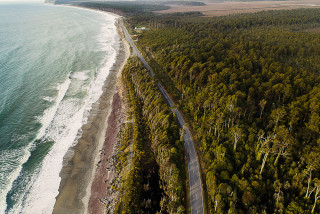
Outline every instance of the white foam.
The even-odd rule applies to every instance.
[[[41,122],[42,126],[37,136],[37,139],[40,139],[45,134],[46,130],[52,121],[62,100],[64,97],[70,85],[71,81],[69,78],[67,78],[64,83],[60,84],[57,86],[58,94],[54,105],[50,108],[46,110],[45,111],[43,117],[41,118]]]
[[[0,213],[4,213],[7,206],[6,201],[6,197],[8,193],[12,188],[13,182],[17,179],[20,174],[22,169],[22,165],[27,162],[31,154],[30,150],[33,146],[33,142],[31,142],[24,148],[22,148],[17,151],[10,150],[10,154],[14,154],[15,165],[17,166],[10,175],[10,178],[7,183],[8,183],[4,189],[0,190]],[[41,138],[44,134],[50,123],[53,119],[58,107],[70,85],[70,80],[68,77],[65,82],[57,86],[58,94],[55,104],[50,108],[45,111],[43,116],[41,120],[42,126],[37,135],[35,139]],[[1,159],[4,158],[7,163],[10,159],[9,154],[4,153],[4,151],[0,151],[0,161],[2,164],[6,162],[4,160],[2,163]],[[21,137],[16,136],[18,139],[17,140],[25,138],[24,136],[19,136]],[[1,166],[7,169],[10,167]]]
[[[53,102],[54,100],[54,98],[50,97],[43,97],[42,99],[49,102]]]
[[[103,92],[104,82],[109,74],[116,57],[116,50],[111,45],[117,44],[117,31],[112,21],[114,21],[114,16],[110,18],[110,15],[104,14],[106,22],[101,32],[101,40],[98,41],[101,43],[101,49],[106,52],[107,58],[104,60],[102,68],[98,70],[90,85],[87,87],[88,95],[86,99],[82,103],[78,100],[74,98],[64,98],[62,97],[58,105],[46,112],[43,122],[47,121],[48,127],[40,132],[42,137],[51,139],[55,142],[47,156],[45,157],[40,171],[36,180],[29,193],[27,198],[23,204],[23,206],[18,213],[43,214],[48,213],[52,213],[55,200],[55,198],[58,194],[59,185],[61,180],[59,174],[62,168],[63,158],[69,149],[77,140],[80,137],[82,125],[86,123],[93,103],[97,101]],[[72,75],[72,78],[83,81],[89,77],[83,72],[78,72]],[[68,79],[68,84],[64,85],[67,91],[69,87],[72,87],[72,80]],[[102,40],[103,36],[105,38],[104,43]],[[111,24],[113,28],[109,28]],[[68,93],[66,90],[64,94]]]
[[[31,147],[30,143],[28,146],[23,149],[11,150],[8,152],[4,151],[0,151],[0,162],[2,166],[1,167],[5,169],[9,169],[11,167],[3,165],[4,163],[8,164],[8,160],[12,160],[11,159],[15,161],[15,168],[9,176],[10,177],[5,187],[0,189],[0,213],[5,213],[5,211],[7,207],[6,201],[6,197],[9,191],[12,189],[13,183],[18,177],[22,169],[22,164],[26,162],[29,158],[31,154],[30,151]],[[15,157],[10,157],[10,156],[14,156]],[[25,154],[20,154],[23,153]]]
[[[54,138],[55,143],[48,154],[43,161],[40,173],[38,175],[36,182],[34,183],[22,210],[22,213],[40,213],[52,213],[56,195],[58,195],[58,191],[60,180],[59,173],[62,167],[62,161],[64,156],[76,137],[78,132],[82,125],[82,118],[85,108],[84,106],[76,112],[71,118],[67,118],[63,112],[64,111],[72,111],[73,107],[73,100],[64,101],[62,105],[63,107],[59,109],[60,114],[56,116],[55,123],[51,128],[48,134],[50,137]],[[61,130],[64,126],[65,130]],[[57,121],[62,120],[59,122]]]
[[[91,102],[92,103],[96,102],[99,98],[103,92],[102,88],[105,80],[109,74],[111,68],[116,59],[116,50],[110,46],[110,42],[111,40],[111,44],[116,44],[117,34],[115,34],[116,30],[115,26],[113,26],[110,30],[110,25],[105,24],[102,28],[101,31],[100,36],[98,36],[98,42],[101,46],[101,50],[106,52],[106,57],[107,57],[104,61],[102,68],[98,71],[94,84],[91,88],[92,95]],[[110,22],[110,17],[106,16],[105,20]],[[108,41],[108,44],[105,43]]]
[[[89,78],[88,73],[90,71],[79,71],[81,72],[77,72],[73,74],[72,73],[72,78],[74,78],[81,81],[87,80]]]

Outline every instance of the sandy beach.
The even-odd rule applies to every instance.
[[[110,188],[112,181],[114,177],[113,173],[108,169],[112,168],[111,156],[114,150],[114,147],[117,141],[118,141],[117,136],[120,129],[121,118],[123,113],[123,104],[120,92],[121,76],[121,72],[130,54],[129,45],[125,39],[120,27],[118,25],[118,30],[121,37],[123,48],[121,48],[119,55],[124,56],[124,61],[122,58],[122,63],[120,66],[117,76],[116,90],[113,97],[112,105],[112,109],[110,114],[108,118],[108,126],[106,131],[105,140],[103,146],[100,151],[99,161],[98,159],[97,162],[98,163],[92,183],[91,188],[91,193],[88,206],[88,213],[93,214],[99,214],[105,213],[105,209],[104,204],[106,200],[103,199],[109,199],[106,195],[107,188]]]
[[[121,71],[125,64],[129,56],[130,52],[128,44],[124,38],[120,28],[117,27],[120,38],[120,46],[116,61],[111,70],[105,82],[103,93],[98,102],[94,104],[87,124],[82,127],[83,134],[74,147],[70,148],[64,159],[64,165],[60,173],[61,181],[59,189],[59,194],[56,198],[56,201],[53,212],[58,214],[65,213],[71,214],[74,213],[96,213],[94,214],[104,213],[103,204],[99,201],[106,195],[106,189],[109,184],[110,178],[106,170],[108,157],[112,154],[113,148],[117,140],[118,126],[121,110],[121,100],[118,91],[118,80],[121,75]]]

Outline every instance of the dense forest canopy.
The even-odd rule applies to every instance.
[[[165,15],[154,15],[148,6],[139,5],[130,10],[120,5],[117,9],[127,16],[126,23],[138,40],[138,45],[156,74],[156,78],[160,80],[187,118],[197,141],[205,181],[209,213],[320,213],[318,202],[320,195],[320,79],[319,75],[320,61],[320,9],[305,9],[282,11],[273,11],[208,18],[197,12]],[[142,65],[130,64],[130,74],[125,72],[125,77],[130,92],[139,102],[136,112],[142,126],[154,133],[158,133],[157,129],[149,129],[154,117],[161,118],[170,113],[169,109],[160,117],[148,110],[148,106],[154,91],[145,89],[151,80],[144,74],[135,71]],[[179,165],[181,161],[181,159],[169,158],[179,173],[175,174],[174,181],[179,177],[183,179]],[[181,188],[178,189],[179,200],[172,205],[176,211],[180,209],[183,202]],[[170,141],[164,141],[168,146],[182,152],[181,146]],[[134,31],[134,26],[144,26],[149,30],[141,31]],[[92,7],[98,9],[109,10],[102,4]],[[172,122],[168,122],[171,131],[177,133]],[[154,160],[158,159],[156,150],[152,150]],[[156,142],[148,141],[153,145],[161,145],[162,141]],[[161,177],[164,183],[173,178]],[[165,204],[162,209],[168,211],[169,204]],[[151,106],[158,105],[158,98]],[[159,132],[163,137],[168,131]],[[143,168],[143,161],[137,163]],[[143,127],[136,130],[144,131]],[[166,173],[166,168],[161,172]]]
[[[144,3],[132,1],[128,2],[129,1],[119,1],[115,2],[109,1],[111,2],[81,2],[73,3],[76,5],[89,8],[105,11],[109,12],[113,12],[117,14],[124,15],[128,17],[134,17],[139,16],[142,14],[152,14],[151,12],[153,11],[166,10],[170,8],[171,7],[160,3],[158,4],[146,2]]]
[[[320,9],[301,9],[289,11],[271,11],[252,14],[233,15],[222,17],[206,18],[197,13],[156,16],[148,14],[137,16],[127,21],[131,26],[144,25],[150,30],[139,33],[139,45],[160,79],[167,89],[179,104],[179,108],[187,115],[196,137],[204,166],[210,211],[220,213],[319,213],[320,209],[317,203],[320,191],[319,172],[320,138],[320,80],[319,73],[320,51],[320,33],[308,33],[309,29],[317,29],[320,25]]]
[[[185,168],[184,160],[183,143],[180,139],[179,128],[177,127],[176,120],[173,114],[162,98],[160,93],[157,88],[156,84],[149,76],[148,72],[137,58],[130,58],[122,73],[122,79],[125,90],[125,96],[128,104],[129,122],[122,126],[120,151],[118,155],[118,170],[124,172],[121,188],[121,192],[115,213],[184,213],[185,197]]]

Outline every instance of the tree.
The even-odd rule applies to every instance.
[[[256,197],[251,191],[246,191],[242,196],[242,203],[247,207],[249,207],[254,201]]]
[[[316,150],[313,150],[309,153],[305,154],[304,161],[305,161],[307,165],[306,164],[306,168],[304,171],[308,180],[307,182],[308,184],[306,192],[305,197],[308,198],[310,197],[309,190],[312,178],[312,173],[314,170],[318,170],[320,167],[320,158],[318,149],[314,149]]]
[[[231,126],[233,126],[234,116],[235,118],[235,114],[234,110],[235,111],[237,99],[236,96],[230,96],[230,98],[229,96],[226,104],[226,108],[228,112],[229,116],[228,123],[228,128],[230,127],[230,123],[231,121]]]
[[[319,175],[319,169],[311,169],[307,161],[301,161],[303,157],[308,156],[311,150],[304,149],[319,147],[316,141],[319,137],[320,111],[319,103],[320,93],[319,59],[320,55],[320,36],[300,31],[302,26],[316,26],[320,17],[319,9],[306,10],[262,12],[258,14],[246,14],[229,17],[217,17],[213,19],[204,19],[200,17],[190,20],[190,14],[163,16],[147,16],[151,23],[158,23],[162,30],[151,29],[143,32],[138,42],[142,50],[147,47],[150,62],[155,65],[157,79],[164,83],[172,82],[173,87],[167,89],[174,99],[179,100],[181,110],[187,117],[199,142],[205,142],[200,150],[209,191],[208,203],[211,207],[208,212],[226,213],[232,208],[240,213],[279,212],[305,213],[307,209],[305,195],[311,195],[313,205],[314,188],[313,179]],[[219,199],[216,187],[223,183],[232,183],[232,187],[235,192],[239,182],[233,182],[231,177],[243,178],[248,184],[247,188],[241,189],[237,196],[223,195]],[[245,206],[240,203],[245,192],[251,192],[256,198],[255,202]],[[241,130],[241,138],[233,128],[237,123]],[[241,146],[241,151],[231,156],[229,148],[240,151],[239,142]],[[252,188],[252,180],[258,180],[259,188]],[[265,132],[259,136],[258,143],[255,143],[258,129]],[[152,129],[156,128],[163,121],[159,118],[158,122],[153,124]],[[250,202],[250,194],[244,195],[245,201]],[[272,159],[270,171],[264,170]],[[266,174],[262,182],[258,172]],[[174,88],[183,93],[183,101],[180,93],[176,93]],[[276,181],[282,182],[278,185],[273,186]],[[144,18],[138,20],[147,23]],[[230,146],[226,145],[230,137]],[[159,145],[163,138],[158,138]],[[253,160],[255,155],[258,163]],[[255,150],[252,145],[257,145]],[[316,206],[314,212],[318,211]]]
[[[231,134],[234,138],[234,151],[236,151],[237,144],[240,138],[244,136],[242,132],[242,129],[237,126],[235,126],[230,130],[231,132]]]
[[[263,99],[259,102],[260,110],[260,117],[259,118],[261,119],[263,111],[264,111],[265,106],[267,102],[265,99]]]
[[[214,131],[215,137],[216,135],[218,140],[219,140],[221,132],[223,131],[223,127],[222,125],[224,121],[224,116],[221,112],[221,114],[219,114],[215,121]]]
[[[319,192],[320,194],[320,180],[316,178],[314,180],[314,190],[313,188],[312,193],[315,189],[314,200],[314,204],[311,212],[314,213],[315,207],[317,202],[320,197]]]
[[[261,174],[265,165],[266,161],[268,157],[268,156],[272,150],[272,143],[274,140],[275,136],[274,134],[270,134],[266,137],[264,137],[262,136],[259,143],[261,144],[259,153],[264,155],[260,170],[260,174]]]
[[[272,149],[273,153],[277,155],[275,160],[274,165],[276,166],[281,155],[286,157],[289,156],[289,152],[288,150],[291,145],[293,142],[293,138],[289,133],[289,132],[285,126],[280,126],[277,131],[276,137],[275,137]]]
[[[274,126],[274,133],[275,133],[277,129],[278,123],[285,115],[286,113],[284,108],[278,108],[274,110],[273,110],[271,114],[271,118],[273,121],[275,125]]]
[[[274,194],[274,198],[276,201],[276,209],[277,211],[275,212],[283,213],[283,211],[284,205],[283,207],[284,195],[282,190],[281,190],[283,186],[283,184],[278,180],[276,180],[273,185],[276,192]]]

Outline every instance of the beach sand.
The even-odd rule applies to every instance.
[[[106,196],[106,192],[107,188],[111,186],[111,181],[113,177],[112,171],[108,172],[107,169],[111,167],[108,161],[113,151],[113,148],[117,140],[117,134],[119,131],[119,119],[121,111],[121,98],[117,92],[114,96],[112,106],[112,111],[108,119],[108,125],[106,137],[104,145],[102,149],[98,166],[96,170],[94,178],[91,187],[91,194],[88,207],[88,213],[95,214],[105,213],[105,209],[103,204],[105,200]]]
[[[118,74],[118,80],[116,85],[116,89],[115,93],[113,97],[112,108],[111,114],[109,115],[105,141],[102,149],[101,150],[98,168],[96,170],[94,178],[91,187],[91,194],[88,207],[88,213],[93,214],[100,214],[105,213],[105,209],[104,205],[105,199],[109,199],[107,195],[106,196],[107,188],[111,188],[111,183],[114,177],[112,171],[107,170],[112,168],[112,162],[110,159],[116,143],[118,141],[117,136],[120,129],[120,119],[123,113],[122,99],[120,95],[121,92],[119,91],[121,82],[121,72],[130,54],[129,44],[126,41],[122,32],[119,32],[121,36],[122,40],[122,45],[124,45],[122,50],[125,57],[124,63],[122,65]],[[118,30],[121,31],[121,29]]]
[[[56,198],[53,213],[59,214],[88,213],[93,213],[95,214],[104,213],[103,206],[98,200],[105,197],[106,191],[108,174],[106,170],[107,159],[112,153],[113,147],[117,140],[118,126],[118,122],[120,117],[121,107],[121,100],[118,92],[117,79],[120,78],[121,72],[130,54],[129,45],[125,40],[121,31],[121,28],[117,27],[119,34],[121,37],[120,46],[116,61],[111,70],[106,80],[102,95],[98,101],[93,107],[87,124],[82,127],[82,136],[74,147],[70,148],[64,159],[64,165],[60,173],[61,181],[59,189],[59,194]]]

